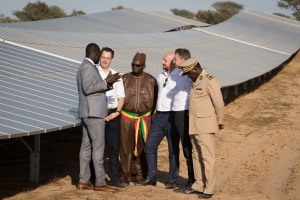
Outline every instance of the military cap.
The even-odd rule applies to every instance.
[[[143,53],[141,53],[137,52],[133,59],[133,62],[138,61],[142,64],[145,64],[146,60],[146,55]]]
[[[186,73],[190,71],[196,66],[198,62],[197,57],[193,57],[191,58],[186,60],[180,64],[178,66],[179,70],[180,70],[184,73]]]

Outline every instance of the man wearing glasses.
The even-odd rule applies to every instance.
[[[177,179],[179,171],[179,145],[180,137],[175,126],[174,113],[172,110],[174,99],[174,97],[177,92],[176,86],[179,78],[180,71],[176,67],[174,61],[175,56],[174,52],[169,52],[164,55],[162,62],[163,69],[164,71],[159,74],[158,79],[158,98],[156,108],[156,112],[146,145],[146,155],[148,166],[148,175],[146,179],[139,183],[135,184],[139,186],[149,185],[156,186],[157,164],[157,153],[158,147],[161,142],[165,136],[167,137],[169,154],[169,162],[170,168],[168,180],[165,187],[167,189],[173,189],[177,186],[175,183]]]
[[[147,175],[147,165],[144,146],[147,139],[151,124],[151,117],[155,109],[157,97],[157,83],[155,78],[149,74],[144,72],[146,65],[146,55],[143,53],[136,53],[132,62],[132,72],[128,73],[123,76],[123,80],[125,91],[125,98],[123,108],[121,112],[121,131],[120,154],[122,169],[122,184],[128,186],[131,179],[132,174],[136,174],[136,181],[141,182]]]

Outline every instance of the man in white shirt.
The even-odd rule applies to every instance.
[[[148,167],[148,174],[146,179],[141,182],[134,184],[140,186],[149,185],[156,186],[157,164],[157,154],[158,146],[166,135],[168,141],[169,159],[170,170],[169,175],[168,181],[165,188],[168,189],[173,189],[177,186],[175,183],[177,179],[179,171],[179,145],[180,137],[175,126],[174,113],[172,110],[175,95],[177,91],[176,89],[176,85],[178,81],[180,72],[175,66],[174,61],[175,56],[174,52],[169,52],[164,55],[162,63],[164,71],[160,73],[157,80],[158,84],[158,97],[156,107],[156,113],[150,131],[146,144],[146,153],[145,151]]]
[[[120,134],[120,113],[124,103],[125,93],[122,79],[119,79],[119,81],[113,84],[113,89],[106,92],[108,115],[105,119],[105,136],[106,142],[108,146],[109,162],[109,174],[111,181],[110,185],[123,188],[126,186],[121,183],[121,173],[120,169],[121,169],[119,158]],[[103,47],[100,53],[100,66],[97,67],[101,77],[105,80],[110,70],[113,74],[117,72],[109,67],[114,56],[114,52],[111,48]]]
[[[174,98],[173,110],[175,114],[175,121],[176,127],[180,136],[182,147],[183,153],[186,160],[188,172],[188,181],[186,185],[182,188],[174,189],[175,192],[179,192],[182,190],[186,190],[190,188],[195,181],[193,165],[192,152],[192,146],[191,141],[189,135],[189,118],[188,114],[189,106],[189,95],[192,84],[192,81],[187,76],[183,76],[181,71],[179,80],[177,84],[177,92]],[[189,50],[181,48],[175,50],[175,57],[174,62],[176,67],[183,62],[191,57]]]

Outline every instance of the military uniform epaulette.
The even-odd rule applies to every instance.
[[[210,80],[211,80],[215,77],[210,74],[206,74],[206,77]]]

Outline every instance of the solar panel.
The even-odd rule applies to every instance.
[[[300,43],[300,22],[293,20],[287,19],[274,15],[257,12],[241,12],[228,20],[215,26],[208,27],[203,29],[197,29],[207,33],[240,41],[254,45],[258,45],[262,47],[282,52],[289,54],[293,54],[299,49]]]
[[[22,29],[28,29],[50,31],[80,32],[99,33],[146,33],[163,32],[171,30],[179,27],[188,25],[199,26],[208,26],[208,24],[194,20],[188,19],[174,15],[169,14],[149,12],[141,11],[130,9],[122,9],[120,10],[114,10],[92,14],[82,15],[71,17],[55,19],[37,21],[33,22],[25,22],[0,24],[0,26],[5,27],[15,28]]]
[[[156,77],[162,70],[161,61],[164,53],[180,48],[188,48],[193,56],[197,56],[202,66],[219,79],[222,87],[233,86],[262,75],[272,70],[290,57],[299,47],[299,34],[297,24],[273,19],[273,16],[257,13],[240,13],[226,22],[209,28],[165,33],[139,33],[121,34],[66,32],[22,29],[18,28],[0,27],[0,37],[6,40],[26,46],[26,49],[12,43],[0,42],[0,106],[0,120],[0,138],[5,138],[36,134],[78,125],[80,121],[76,119],[78,100],[75,77],[76,69],[84,57],[84,49],[89,42],[97,42],[101,47],[108,46],[115,50],[115,57],[112,63],[112,68],[122,73],[131,72],[130,64],[136,52],[142,52],[147,55],[145,71]],[[278,25],[295,27],[287,31],[277,28]],[[273,31],[261,37],[257,37],[265,31],[265,27]],[[295,35],[293,42],[288,37]],[[269,24],[264,27],[262,22]],[[164,15],[160,12],[155,15]]]
[[[80,124],[80,120],[75,118],[78,104],[77,89],[75,74],[79,63],[69,61],[64,59],[52,56],[6,43],[0,42],[0,109],[0,139],[33,135],[76,126]],[[10,72],[5,75],[5,71]]]

